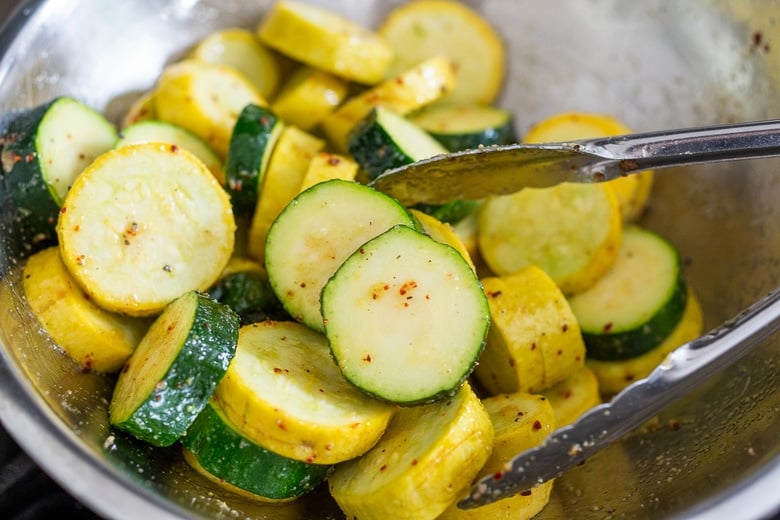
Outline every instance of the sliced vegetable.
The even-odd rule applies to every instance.
[[[497,107],[476,104],[462,105],[437,104],[425,108],[409,116],[410,121],[422,128],[438,141],[451,152],[469,149],[473,149],[484,146],[510,144],[518,141],[515,132],[513,115],[507,110]]]
[[[280,456],[249,440],[242,433],[242,427],[231,422],[222,411],[218,402],[212,400],[201,412],[182,439],[186,461],[197,470],[220,485],[228,484],[228,489],[238,488],[253,497],[275,502],[292,500],[313,490],[326,479],[331,468],[327,465],[310,464]]]
[[[37,319],[57,345],[85,371],[110,373],[118,371],[130,356],[146,330],[145,322],[105,311],[90,300],[67,271],[60,257],[59,249],[54,245],[34,254],[27,259],[22,276],[24,294]]]
[[[437,219],[433,216],[427,214],[413,208],[408,210],[418,222],[424,232],[437,241],[451,246],[456,249],[476,272],[476,267],[471,259],[469,251],[450,225]]]
[[[227,369],[236,349],[239,326],[238,316],[228,307],[194,291],[190,291],[173,301],[154,322],[120,373],[109,407],[109,417],[112,425],[156,446],[169,446],[178,440],[188,429],[208,402]]]
[[[446,102],[454,104],[490,104],[495,100],[501,88],[505,72],[505,60],[504,47],[495,29],[475,11],[464,4],[445,0],[420,0],[395,7],[382,23],[378,31],[390,44],[394,51],[394,58],[388,70],[389,77],[433,56],[446,56],[456,64],[457,84],[454,90],[445,97]]]
[[[480,476],[499,475],[505,470],[507,463],[519,453],[543,443],[545,439],[557,426],[553,409],[544,396],[521,393],[499,395],[484,399],[483,403],[490,417],[495,437],[490,457],[480,471]],[[529,490],[484,506],[469,510],[459,509],[455,503],[440,516],[438,520],[461,519],[485,520],[490,519],[530,519],[542,510],[549,500],[554,481],[550,480]]]
[[[429,214],[442,221],[453,225],[472,215],[480,206],[482,201],[475,200],[456,199],[441,205],[425,204],[420,203],[413,206],[421,212]]]
[[[630,226],[624,230],[618,257],[613,267],[591,288],[570,298],[569,303],[581,327],[589,358],[609,361],[636,357],[658,346],[674,329],[682,317],[686,304],[687,289],[679,256],[675,248],[667,241],[654,232],[635,226]]]
[[[294,125],[304,130],[309,131],[313,129],[339,105],[347,96],[349,82],[344,79],[319,69],[303,66],[296,70],[283,86],[273,103],[273,109],[286,123]]]
[[[333,179],[338,179],[351,181],[355,180],[359,170],[359,165],[351,159],[341,155],[328,152],[318,152],[312,159],[301,183],[300,192],[318,183]]]
[[[703,320],[701,307],[697,298],[689,285],[685,310],[675,329],[656,347],[641,355],[630,359],[611,361],[604,361],[593,359],[587,359],[586,364],[594,373],[599,382],[599,389],[603,395],[609,396],[617,393],[634,381],[644,378],[662,362],[669,353],[681,345],[698,337],[702,334]]]
[[[281,71],[277,56],[269,49],[260,43],[256,35],[251,31],[241,28],[229,28],[213,32],[197,43],[191,53],[192,58],[211,63],[226,65],[235,69],[248,79],[264,99],[270,99],[274,96],[281,81]]]
[[[146,143],[126,146],[104,153],[76,179],[63,204],[57,228],[62,258],[69,271],[92,300],[105,309],[133,316],[148,316],[159,312],[172,300],[192,289],[206,290],[216,281],[230,257],[234,242],[235,223],[227,194],[202,162],[182,148],[158,143]]]
[[[154,91],[150,90],[139,96],[130,106],[123,116],[121,120],[120,128],[124,129],[136,123],[152,119],[157,119],[154,97]]]
[[[232,131],[226,165],[226,187],[231,199],[235,213],[242,215],[252,215],[255,210],[264,178],[271,156],[285,126],[272,110],[253,104],[248,104],[242,110]]]
[[[261,106],[267,105],[266,101],[256,89],[242,74],[232,67],[192,59],[188,59],[171,64],[164,69],[159,79],[154,96],[154,105],[158,118],[188,129],[202,139],[222,157],[227,155],[232,130],[243,108],[250,103]]]
[[[455,86],[455,74],[452,61],[440,56],[416,64],[398,75],[348,99],[321,122],[322,129],[336,152],[347,152],[349,134],[356,124],[366,117],[374,107],[381,106],[402,115],[415,111],[439,99]]]
[[[323,331],[324,327],[320,307],[320,293],[324,285],[348,256],[364,243],[397,224],[413,227],[416,223],[403,206],[394,199],[363,185],[350,181],[332,180],[317,184],[298,195],[284,210],[269,229],[265,253],[265,264],[271,286],[290,315],[315,330]]]
[[[130,144],[135,144],[153,142],[158,142],[176,145],[189,151],[201,160],[221,184],[225,185],[225,175],[222,165],[222,161],[216,153],[201,139],[186,129],[167,122],[150,119],[144,119],[124,128],[121,132],[119,140],[115,144],[116,148]]]
[[[99,155],[113,147],[118,137],[116,129],[103,115],[74,98],[63,96],[49,102],[16,114],[9,120],[0,140],[0,166],[2,170],[3,188],[16,211],[14,233],[27,249],[34,252],[56,242],[55,227],[60,207],[68,191],[78,175]]]
[[[567,378],[542,392],[552,406],[555,416],[555,422],[557,429],[573,422],[589,409],[601,403],[601,396],[599,390],[598,381],[592,370],[586,365],[573,373]]]
[[[257,262],[248,258],[233,257],[223,272],[219,280],[209,291],[209,295],[216,300],[227,305],[239,315],[242,325],[263,321],[267,319],[284,320],[290,318],[274,293],[268,281],[264,268]]]
[[[225,377],[216,390],[215,398],[227,419],[241,427],[242,434],[252,441],[282,456],[309,463],[335,464],[361,455],[374,445],[383,433],[395,410],[393,406],[374,400],[363,394],[344,379],[331,357],[326,340],[322,335],[298,323],[266,321],[241,328],[236,355]]]
[[[329,479],[330,492],[347,517],[365,520],[383,520],[391,518],[435,518],[465,494],[473,479],[488,458],[493,441],[493,428],[487,411],[468,384],[464,384],[451,399],[427,405],[402,408],[396,415],[386,433],[372,450],[360,458],[339,465]]]
[[[300,192],[300,188],[312,160],[325,146],[324,141],[293,126],[287,126],[282,131],[271,157],[249,230],[249,253],[263,262],[265,254],[266,239],[271,225],[287,204]]]
[[[405,165],[447,152],[443,146],[419,127],[410,122],[404,117],[387,108],[375,107],[366,118],[357,124],[350,133],[348,141],[348,150],[352,156],[368,175],[369,179],[374,179],[387,170]]]
[[[398,225],[360,246],[339,268],[322,289],[321,300],[325,330],[332,353],[345,377],[362,390],[381,399],[405,405],[429,402],[452,395],[472,371],[483,348],[489,324],[489,312],[485,295],[470,265],[457,250],[405,225]]]
[[[528,143],[559,142],[626,134],[631,133],[629,128],[610,115],[578,112],[565,112],[553,116],[536,123],[524,137],[523,141]],[[643,214],[648,202],[653,182],[654,173],[650,170],[637,174],[629,175],[610,181],[617,198],[623,220],[628,223],[635,221]]]
[[[489,304],[492,323],[488,336],[485,350],[480,359],[475,372],[479,381],[490,394],[522,392],[536,393],[565,379],[583,366],[585,358],[585,348],[576,319],[562,293],[549,276],[535,266],[530,266],[514,274],[501,277],[488,277],[481,280]]]
[[[282,53],[311,66],[360,83],[373,84],[382,79],[392,57],[392,50],[384,40],[371,31],[334,12],[318,6],[287,0],[282,0],[274,4],[261,21],[257,29],[260,39],[266,44]]]
[[[620,241],[622,222],[618,205],[612,186],[605,183],[595,184],[572,184],[568,183],[549,188],[528,188],[514,194],[487,198],[481,208],[478,217],[480,251],[485,262],[493,272],[499,275],[509,274],[529,265],[536,265],[551,276],[565,294],[571,295],[591,287],[615,262]]]

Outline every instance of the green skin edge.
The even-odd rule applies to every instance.
[[[225,170],[227,190],[230,196],[236,214],[247,216],[253,214],[258,199],[261,183],[263,162],[274,134],[273,129],[279,122],[278,118],[269,110],[250,103],[244,108],[235,124],[231,137]]]
[[[211,403],[205,407],[182,440],[182,445],[195,455],[201,467],[213,475],[237,487],[254,494],[271,499],[288,499],[297,497],[312,491],[322,483],[330,473],[332,466],[311,464],[278,455],[248,440],[226,422],[223,417]]]
[[[632,330],[609,333],[582,331],[588,358],[603,361],[618,361],[634,358],[646,353],[659,345],[676,327],[683,315],[687,302],[687,285],[681,269],[672,296],[647,322]]]
[[[411,163],[415,161],[393,144],[393,140],[377,122],[377,111],[372,111],[367,117],[359,122],[350,133],[348,141],[348,151],[363,169],[369,179],[373,180],[385,171]]]
[[[214,301],[205,295],[197,294],[198,301],[192,328],[181,349],[168,371],[143,403],[125,421],[113,422],[114,426],[156,446],[169,446],[177,441],[188,429],[208,402],[225,373],[235,353],[238,339],[239,316],[225,305]]]
[[[56,225],[60,208],[43,177],[38,160],[36,144],[37,128],[48,110],[58,98],[47,103],[19,113],[10,121],[0,140],[0,146],[3,160],[2,179],[4,196],[3,205],[4,211],[14,211],[12,244],[9,244],[14,253],[29,254],[55,244],[57,240]],[[10,171],[5,169],[11,163]]]

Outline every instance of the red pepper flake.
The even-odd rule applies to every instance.
[[[606,324],[605,324],[603,328],[603,333],[605,333],[605,334],[610,332],[613,326],[613,324],[614,323],[610,322]]]
[[[369,363],[373,360],[372,359],[370,354],[366,354],[366,356],[364,356],[362,360],[365,362]]]
[[[128,362],[126,362],[123,367],[122,370],[123,373],[127,373],[130,369],[130,363]]]
[[[304,288],[306,287],[306,282],[301,282],[299,285],[299,287]]]
[[[567,323],[563,323],[561,329],[562,327],[562,332],[567,332],[569,327]]]
[[[285,429],[286,431],[286,427],[284,423],[281,419],[277,419],[276,423],[278,428],[284,431]]]
[[[503,478],[504,474],[504,472],[502,471],[498,471],[493,474],[493,479],[496,480],[500,480]]]
[[[76,264],[79,266],[83,266],[86,262],[86,256],[82,254],[76,257]]]
[[[532,351],[536,350],[537,346],[537,343],[535,342],[534,341],[531,345],[531,349]]]
[[[542,427],[542,423],[538,420],[536,420],[533,424],[533,430],[536,431],[540,430]]]
[[[333,155],[329,155],[327,160],[327,164],[331,166],[336,166],[341,163],[341,159],[338,157]]]
[[[563,350],[562,349],[558,349],[556,353],[559,357],[560,356],[563,354]]]
[[[418,285],[416,281],[412,280],[405,282],[401,287],[399,291],[400,295],[404,296],[405,295],[411,290],[418,287]]]
[[[508,362],[510,367],[514,367],[516,365],[516,361],[514,357],[509,357],[509,358]]]
[[[521,496],[531,496],[532,494],[532,490],[525,490],[520,493]]]
[[[496,290],[498,291],[491,291],[487,293],[487,296],[491,298],[498,298],[500,295],[501,297],[502,291],[500,290]]]
[[[670,420],[668,425],[671,430],[676,431],[680,430],[682,427],[682,425],[679,420],[678,420],[672,419],[674,420]]]
[[[382,465],[379,470],[381,471],[379,472],[382,472],[386,470],[387,469],[387,465],[385,464],[386,465]]]
[[[566,390],[563,395],[565,399],[569,399],[572,395],[572,391],[570,390]]]
[[[412,466],[416,466],[418,464],[418,460],[416,458],[412,460],[411,463]]]
[[[35,155],[32,153],[27,153],[24,158],[25,162],[30,163],[34,161],[35,159]]]

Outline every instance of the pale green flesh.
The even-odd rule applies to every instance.
[[[508,124],[510,120],[509,113],[496,107],[476,105],[459,106],[441,105],[424,110],[409,118],[411,122],[430,132],[445,134],[465,134],[479,132],[492,128],[499,128]]]
[[[318,331],[324,330],[320,308],[320,290],[346,258],[362,244],[397,224],[414,226],[414,220],[400,204],[383,194],[354,182],[335,180],[316,185],[299,195],[282,213],[270,228],[266,246],[266,267],[271,285],[288,312],[297,320]]]
[[[456,388],[471,371],[482,348],[489,320],[486,298],[471,268],[456,250],[410,228],[398,226],[392,229],[363,246],[348,259],[323,289],[322,300],[327,336],[335,357],[347,379],[366,391],[381,398],[401,404],[423,402],[445,395]]]
[[[613,333],[637,329],[649,320],[671,299],[678,284],[680,266],[677,254],[670,244],[655,234],[636,227],[629,227],[624,230],[619,256],[611,270],[590,289],[571,298],[569,303],[584,332],[599,333]]]
[[[43,176],[55,201],[60,205],[76,177],[99,155],[111,149],[117,140],[118,136],[116,129],[103,115],[89,107],[71,98],[63,97],[56,101],[46,113],[40,123],[35,141],[39,157],[39,162]]]
[[[387,109],[377,108],[377,122],[381,125],[388,137],[392,140],[394,145],[414,162],[432,157],[436,155],[448,153],[440,143],[419,127],[405,118]]]

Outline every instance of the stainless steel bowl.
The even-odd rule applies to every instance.
[[[471,3],[493,22],[507,43],[510,69],[501,103],[515,111],[520,132],[542,117],[567,109],[614,113],[637,131],[780,116],[780,2],[765,0],[691,0],[686,2],[599,0],[550,0],[544,1],[475,0]],[[324,492],[288,506],[261,506],[221,490],[188,470],[177,449],[153,449],[109,433],[105,409],[111,390],[110,378],[78,372],[45,338],[21,298],[18,275],[19,257],[6,239],[14,234],[6,207],[0,210],[0,274],[0,419],[13,436],[52,477],[101,515],[117,518],[173,518],[198,516],[224,518],[339,518],[338,509]],[[665,411],[656,421],[556,481],[553,500],[539,518],[768,517],[780,511],[780,392],[778,388],[780,342],[775,337],[727,372]],[[181,56],[190,44],[216,27],[254,26],[270,1],[210,0],[36,0],[30,0],[16,13],[0,34],[0,113],[38,104],[58,94],[71,94],[117,119],[135,96],[152,86],[163,65]],[[689,279],[702,299],[707,327],[715,327],[780,283],[780,161],[765,161],[660,172],[646,224],[670,239],[683,252]],[[396,1],[318,0],[360,22],[373,26]]]

